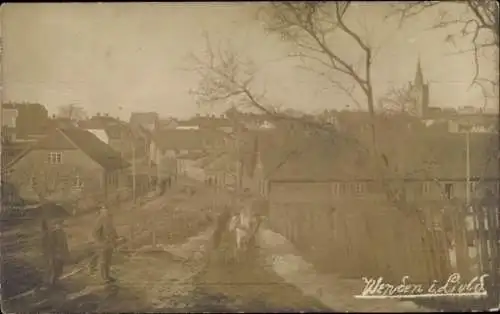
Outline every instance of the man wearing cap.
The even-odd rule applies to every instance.
[[[96,243],[97,248],[89,265],[90,272],[93,272],[98,261],[100,265],[100,274],[102,279],[106,282],[110,282],[115,280],[109,274],[110,270],[112,255],[118,237],[113,223],[111,214],[106,206],[101,206],[100,214],[93,232],[93,237]]]

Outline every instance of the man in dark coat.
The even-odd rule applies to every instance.
[[[98,261],[99,261],[100,271],[101,278],[106,282],[110,282],[115,280],[110,275],[110,270],[113,251],[115,248],[118,237],[113,223],[111,214],[106,206],[102,206],[100,214],[93,232],[93,237],[96,243],[96,249],[89,265],[89,270],[93,272]]]
[[[52,238],[51,233],[47,219],[42,218],[41,225],[41,248],[42,256],[44,263],[45,272],[44,273],[44,282],[50,283],[51,271],[53,256]]]
[[[52,248],[51,268],[50,277],[50,281],[51,285],[56,285],[63,271],[65,262],[67,262],[70,256],[69,251],[67,240],[67,236],[62,226],[62,221],[56,221],[54,229],[50,232],[50,241]]]

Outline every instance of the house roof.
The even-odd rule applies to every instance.
[[[241,138],[241,150],[239,156],[230,149],[221,157],[215,158],[214,162],[221,168],[223,164],[233,162],[240,158],[247,173],[252,175],[259,159],[264,169],[265,176],[272,180],[307,180],[311,181],[338,180],[372,180],[376,178],[375,164],[369,153],[372,132],[366,128],[358,128],[358,133],[337,131],[338,137],[328,133],[312,132],[309,136],[302,129],[285,131],[280,128],[275,130],[246,130]],[[377,133],[381,140],[379,146],[380,153],[386,156],[389,178],[395,179],[424,180],[438,179],[445,180],[464,180],[466,173],[466,143],[464,134],[456,134],[428,129],[410,119],[401,119],[392,120],[380,120],[381,124],[386,129]],[[498,135],[486,134],[470,134],[470,177],[499,178],[499,169],[497,157],[499,144]]]
[[[7,167],[10,167],[16,163],[32,150],[68,150],[79,149],[107,170],[114,170],[129,167],[129,163],[122,159],[119,153],[113,150],[110,146],[103,142],[93,134],[85,130],[77,128],[66,128],[64,129],[57,129],[53,130],[43,138],[31,145],[22,153],[8,164]]]
[[[389,178],[395,179],[420,180],[430,180],[434,179],[449,180],[463,180],[466,175],[466,153],[465,136],[461,134],[442,133],[444,134],[417,134],[410,138],[401,138],[401,142],[398,146],[397,139],[389,138],[380,147],[381,152],[387,156],[389,171]],[[301,151],[294,154],[289,150],[291,157],[273,173],[269,174],[270,178],[278,180],[342,180],[365,179],[371,180],[375,178],[374,164],[362,147],[346,142],[329,143],[319,138],[307,140]],[[494,151],[498,152],[498,137],[482,134],[471,134],[470,141],[470,174],[472,178],[499,178],[499,172],[498,161]],[[286,150],[282,150],[279,158],[285,159]]]
[[[97,129],[98,130],[92,129],[87,129],[87,131],[93,134],[97,137],[103,142],[107,144],[109,144],[109,138],[105,130]]]
[[[126,134],[130,132],[130,128],[127,123],[118,120],[114,118],[110,117],[102,116],[104,117],[93,117],[92,119],[79,122],[79,127],[89,130],[104,130],[110,139],[121,139],[125,133]]]
[[[34,143],[31,141],[19,141],[14,142],[10,142],[4,143],[2,145],[2,167],[3,167],[8,164],[32,145]]]

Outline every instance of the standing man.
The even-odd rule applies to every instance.
[[[56,221],[54,229],[51,231],[52,249],[53,255],[51,261],[51,266],[50,281],[51,285],[56,285],[63,271],[65,262],[69,261],[69,250],[67,240],[67,235],[62,226],[62,221]]]
[[[53,262],[54,252],[53,254],[52,236],[47,219],[42,218],[41,223],[41,249],[42,255],[44,262],[44,283],[50,284],[51,279],[51,271]]]
[[[98,261],[99,261],[101,279],[108,283],[116,280],[110,276],[110,269],[112,256],[116,243],[118,237],[113,223],[111,214],[106,206],[102,206],[101,209],[100,214],[93,232],[93,236],[96,243],[97,248],[92,257],[89,267],[90,272],[93,272]]]

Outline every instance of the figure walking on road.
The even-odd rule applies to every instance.
[[[116,280],[110,276],[110,270],[113,252],[115,248],[117,239],[118,237],[113,223],[111,214],[106,206],[102,206],[101,209],[100,214],[93,232],[93,236],[96,243],[96,250],[93,255],[89,265],[89,271],[93,273],[98,262],[99,262],[101,279],[108,283]]]

